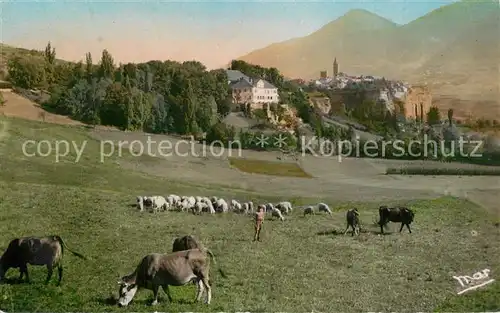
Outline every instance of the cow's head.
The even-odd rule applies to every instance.
[[[122,307],[126,306],[131,302],[135,295],[138,289],[138,287],[135,281],[131,282],[128,278],[127,275],[120,280],[118,281],[119,287],[118,297],[119,296],[118,302],[118,306]]]

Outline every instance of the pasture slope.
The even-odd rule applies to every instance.
[[[494,177],[447,178],[403,177],[382,175],[388,161],[348,159],[341,163],[322,158],[302,158],[299,165],[313,178],[279,177],[243,173],[231,167],[225,158],[181,157],[156,158],[148,156],[134,157],[127,152],[107,158],[102,164],[99,159],[99,140],[146,139],[144,134],[102,130],[90,131],[81,126],[60,125],[0,117],[9,128],[0,141],[0,248],[5,249],[11,239],[18,236],[60,234],[70,247],[91,259],[85,262],[66,253],[63,285],[57,288],[54,277],[49,286],[43,285],[46,268],[30,266],[33,284],[0,284],[0,309],[7,312],[53,312],[152,311],[147,305],[151,291],[140,291],[130,308],[121,309],[114,305],[118,278],[133,271],[142,256],[151,252],[168,252],[175,237],[192,233],[213,250],[229,277],[225,280],[212,270],[213,301],[210,306],[193,303],[194,286],[171,288],[174,301],[169,304],[164,294],[155,310],[173,312],[191,311],[310,312],[397,311],[482,311],[499,309],[499,283],[464,296],[455,296],[457,284],[452,275],[470,274],[488,267],[498,280],[500,250],[499,245],[498,211],[488,212],[471,202],[451,195],[469,195],[480,191],[484,198],[496,193]],[[136,195],[171,194],[187,195],[214,195],[256,202],[290,200],[297,206],[325,201],[335,210],[333,216],[318,215],[303,217],[297,209],[284,222],[265,220],[262,243],[251,242],[253,229],[251,217],[232,214],[195,216],[187,213],[163,212],[156,215],[138,212],[133,206]],[[397,225],[390,225],[392,233],[380,237],[374,223],[380,203],[409,205],[417,214],[412,233],[397,234]],[[88,141],[78,164],[74,150],[57,164],[53,158],[23,156],[21,148],[22,141],[29,140],[71,140],[79,144]],[[363,232],[359,237],[336,235],[345,229],[345,209],[356,205],[361,213]],[[245,158],[273,160],[276,155],[245,151]],[[7,276],[14,279],[19,273],[11,269]]]

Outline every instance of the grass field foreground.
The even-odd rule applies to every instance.
[[[430,311],[437,307],[442,311],[482,311],[498,309],[499,283],[460,297],[455,295],[456,282],[451,275],[472,273],[489,267],[494,276],[500,272],[499,264],[498,227],[494,225],[492,217],[470,202],[450,197],[433,200],[402,202],[415,210],[415,222],[412,226],[413,233],[397,233],[398,225],[390,224],[391,234],[378,237],[375,224],[378,203],[339,203],[333,199],[291,199],[294,205],[324,201],[332,205],[334,212],[332,216],[321,214],[303,217],[298,208],[283,222],[266,219],[263,230],[263,243],[251,242],[253,228],[251,217],[233,214],[195,216],[187,213],[165,212],[156,215],[138,212],[133,206],[137,194],[158,194],[215,195],[258,202],[280,200],[270,195],[256,195],[214,186],[206,188],[122,169],[118,158],[101,163],[98,158],[99,143],[90,138],[84,128],[46,124],[8,118],[9,134],[0,140],[0,247],[3,251],[11,239],[21,236],[59,234],[71,248],[90,258],[87,262],[66,253],[64,260],[65,272],[62,287],[55,286],[56,276],[48,286],[43,284],[46,274],[46,267],[29,266],[33,284],[0,284],[0,309],[7,312],[52,312],[153,311],[147,304],[153,294],[146,290],[140,291],[130,307],[119,309],[112,300],[117,294],[117,279],[133,270],[143,256],[152,252],[170,252],[173,238],[187,234],[195,235],[216,254],[218,262],[229,276],[225,280],[214,270],[210,271],[213,282],[213,303],[209,306],[193,303],[195,291],[193,285],[171,288],[174,302],[169,304],[164,293],[156,310],[172,312],[201,311],[224,312],[237,311],[320,311],[324,312],[381,311]],[[28,139],[89,141],[81,162],[74,163],[76,155],[72,152],[58,164],[49,158],[22,156],[22,142]],[[339,236],[345,228],[345,210],[355,205],[360,210],[363,231],[359,237]],[[18,270],[9,270],[7,278],[18,277]]]
[[[278,162],[262,160],[253,159],[233,158],[229,158],[230,165],[234,167],[243,172],[256,174],[260,174],[274,176],[290,177],[311,178],[312,176],[303,170],[299,165],[295,163],[285,162]]]

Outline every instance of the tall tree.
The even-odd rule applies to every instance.
[[[451,107],[448,111],[448,121],[450,126],[452,125],[453,117],[453,113],[454,113],[452,108]]]
[[[49,41],[44,51],[44,58],[46,62],[53,65],[55,64],[56,54],[55,48],[52,47],[50,41]]]
[[[93,62],[91,52],[87,52],[85,56],[85,75],[86,79],[90,82],[92,79],[94,73]]]
[[[420,122],[423,123],[424,123],[424,116],[423,107],[423,103],[420,103]]]
[[[435,125],[440,123],[440,114],[439,110],[436,106],[432,106],[427,113],[427,123],[430,125]]]
[[[110,79],[114,77],[114,75],[115,67],[113,58],[109,52],[105,49],[102,52],[101,60],[99,66],[98,72],[98,76],[101,78],[108,78]]]

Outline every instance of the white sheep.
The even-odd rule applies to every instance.
[[[312,206],[307,206],[309,207],[304,208],[304,216],[308,214],[312,214],[312,215],[314,214],[314,210]]]
[[[252,201],[248,201],[250,202],[247,202],[249,206],[249,213],[253,213],[254,211],[254,205]]]
[[[268,203],[264,205],[265,207],[266,213],[272,212],[275,209],[273,204],[272,203]]]
[[[276,208],[280,209],[283,213],[288,214],[292,212],[292,206],[290,202],[286,201],[282,202],[281,202],[276,205]]]
[[[188,198],[186,198],[177,204],[177,208],[181,211],[187,211],[191,209],[195,206],[196,203],[190,203],[192,202],[188,201]]]
[[[202,197],[201,200],[201,202],[203,202],[207,204],[210,204],[208,203],[212,204],[212,201],[207,197]]]
[[[250,212],[249,203],[247,202],[244,203],[240,206],[242,206],[240,211],[236,213],[246,213],[246,214]]]
[[[162,196],[154,196],[152,197],[147,197],[145,201],[145,205],[155,213],[163,209],[163,210],[167,210],[167,203],[166,199]]]
[[[327,204],[323,203],[319,203],[318,206],[318,211],[321,212],[325,212],[329,214],[330,216],[332,213],[332,212]]]
[[[219,197],[213,196],[210,198],[210,202],[211,200],[212,204],[215,204],[217,202],[218,198]]]
[[[219,213],[228,212],[228,205],[226,201],[223,199],[221,198],[217,200],[214,206],[215,211]]]
[[[137,202],[137,208],[141,211],[143,211],[144,207],[143,198],[142,196],[137,196],[136,200]]]
[[[233,199],[232,201],[231,199],[231,209],[236,212],[240,212],[242,209],[242,205],[238,201]]]
[[[171,205],[169,206],[174,206],[181,202],[181,197],[177,195],[173,194],[171,194],[167,196],[167,202]]]
[[[284,221],[284,218],[280,210],[275,208],[272,211],[272,215],[273,217],[277,217],[282,221]]]

